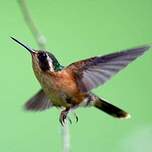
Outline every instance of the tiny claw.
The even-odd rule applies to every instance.
[[[62,113],[61,112],[60,119],[59,120],[62,126],[64,126],[65,121],[66,117],[66,115],[65,115]]]
[[[77,115],[76,118],[76,123],[78,123],[78,119],[79,120]]]
[[[75,119],[77,124],[78,120],[79,120],[77,115],[75,114],[77,113],[74,113]]]
[[[65,122],[65,121],[67,117],[68,112],[66,108],[65,110],[64,110],[61,112],[59,120],[62,126],[64,126]],[[71,120],[71,122],[72,122],[72,121]]]
[[[72,121],[69,116],[68,119],[70,123],[71,125],[72,123]]]
[[[59,119],[60,124],[63,126],[63,123],[61,119]]]
[[[61,125],[64,126],[62,119],[60,118],[59,120]]]

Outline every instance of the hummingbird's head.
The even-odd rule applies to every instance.
[[[19,41],[12,37],[11,37],[13,40],[25,48],[29,51],[32,57],[33,68],[35,72],[36,69],[37,72],[44,71],[42,72],[51,71],[58,71],[62,69],[63,67],[64,66],[60,65],[58,61],[52,53],[46,51],[38,50],[40,51],[36,50],[35,50],[26,45],[25,45]]]
[[[43,51],[40,50],[39,52],[38,50],[36,54],[32,56],[33,61],[33,63],[35,59],[37,63],[38,64],[40,69],[45,72],[46,71],[57,71],[61,70],[62,66],[60,65],[58,61],[53,54],[49,52]]]

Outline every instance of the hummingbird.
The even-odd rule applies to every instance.
[[[75,62],[65,67],[61,65],[55,56],[51,53],[47,51],[43,50],[37,50],[33,49],[27,45],[24,44],[15,38],[11,37],[13,40],[22,46],[31,54],[32,60],[32,65],[34,73],[42,88],[31,98],[25,103],[25,109],[32,111],[41,111],[53,107],[57,107],[62,108],[59,118],[59,120],[62,126],[64,125],[65,121],[68,117],[68,113],[74,110],[79,107],[94,107],[116,118],[123,119],[129,118],[130,114],[107,101],[91,92],[91,90],[99,86],[104,84],[106,82],[121,70],[123,69],[130,63],[143,54],[152,47],[151,45],[145,45],[129,49],[124,50],[101,56],[97,56]],[[77,115],[76,117],[77,121],[78,119]]]

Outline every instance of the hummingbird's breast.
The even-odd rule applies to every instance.
[[[52,103],[56,106],[66,106],[64,102],[60,96],[59,93],[60,95],[59,89],[57,87],[56,82],[54,82],[51,76],[46,72],[44,72],[40,69],[37,58],[36,58],[32,60],[32,64],[34,73],[36,77],[39,82],[45,93]]]
[[[72,105],[76,105],[81,103],[84,99],[86,96],[86,94],[85,93],[81,93],[77,86],[76,82],[70,73],[65,70],[60,71],[56,72],[50,71],[45,72],[41,71],[41,70],[37,64],[37,62],[35,63],[33,63],[33,69],[36,77],[40,83],[44,91],[48,97],[55,106],[62,106],[67,107],[72,104]]]
[[[61,90],[60,90],[58,85],[56,81],[54,81],[52,77],[47,74],[42,74],[42,73],[40,74],[36,73],[36,75],[35,73],[36,77],[40,83],[40,84],[43,89],[45,93],[52,103],[56,106],[66,106],[64,107],[68,106],[66,102],[63,99]]]

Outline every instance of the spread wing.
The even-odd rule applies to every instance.
[[[30,99],[26,102],[25,107],[26,110],[36,111],[40,111],[50,108],[52,105],[51,101],[49,100],[42,89],[40,90]]]
[[[66,68],[65,70],[73,71],[72,72],[73,74],[79,87],[82,92],[86,92],[92,89],[98,87],[96,86],[102,85],[114,75],[120,71],[122,69],[127,66],[127,65],[138,57],[140,56],[151,47],[150,45],[147,45],[143,46],[126,50],[110,54],[98,57],[94,57],[89,59],[84,60],[73,63]]]

